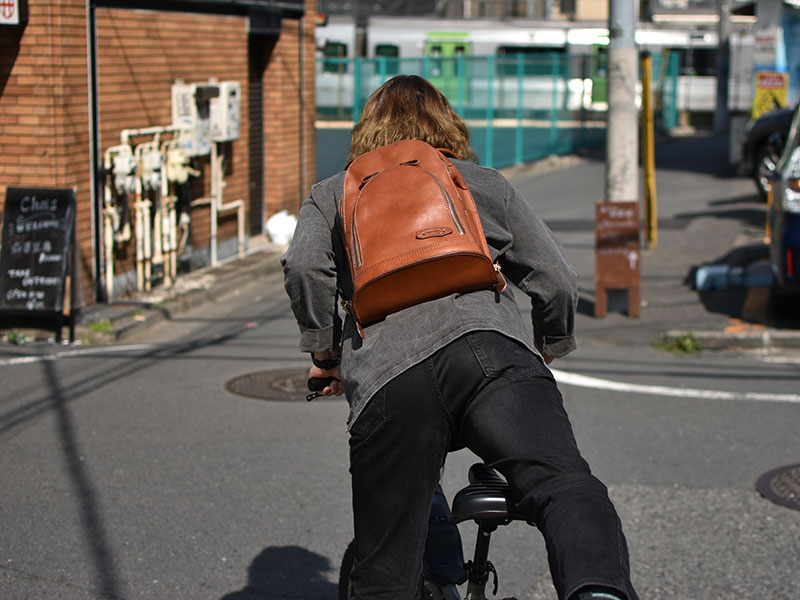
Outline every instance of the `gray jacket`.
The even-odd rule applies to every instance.
[[[541,351],[553,357],[564,356],[575,348],[574,317],[577,300],[576,272],[568,263],[560,245],[527,201],[498,171],[462,161],[454,161],[470,188],[479,211],[486,238],[494,259],[499,261],[506,279],[531,298],[533,336],[522,317],[510,286],[501,295],[489,290],[452,295],[403,310],[365,328],[363,340],[359,335],[352,318],[345,314],[344,325],[337,304],[338,274],[348,267],[337,242],[336,210],[341,195],[344,176],[343,171],[315,185],[300,209],[297,227],[290,247],[282,258],[285,286],[301,332],[300,349],[306,352],[328,351],[342,346],[341,373],[346,396],[350,405],[349,428],[375,393],[390,380],[467,332],[477,330],[494,330],[518,341],[536,352],[533,340]]]

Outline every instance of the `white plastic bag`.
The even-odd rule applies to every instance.
[[[271,242],[277,245],[288,246],[292,239],[297,223],[297,217],[288,213],[286,210],[282,210],[268,219],[266,223],[267,234]]]

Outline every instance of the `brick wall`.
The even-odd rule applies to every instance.
[[[26,27],[4,27],[0,32],[0,174],[0,204],[4,203],[6,186],[77,188],[77,232],[79,248],[80,289],[87,300],[93,293],[92,215],[90,205],[90,174],[87,85],[85,0],[29,0],[29,19]]]
[[[303,59],[305,76],[301,83],[299,78],[301,57],[300,33],[301,25],[299,21],[284,21],[281,37],[273,49],[264,77],[265,113],[265,190],[268,215],[284,209],[296,214],[301,201],[308,193],[316,177],[316,159],[314,125],[315,114],[314,71],[315,51],[313,21],[313,6],[307,6],[307,16],[303,24]],[[305,153],[301,152],[301,131],[304,139]],[[301,104],[302,89],[303,117],[298,109]]]
[[[303,28],[304,70],[303,86],[304,116],[300,117],[300,21],[284,18],[280,38],[264,38],[266,66],[263,74],[264,134],[263,200],[253,196],[250,163],[249,128],[249,55],[247,25],[245,17],[101,8],[96,9],[98,57],[98,124],[100,152],[120,142],[120,130],[166,125],[171,123],[170,85],[178,78],[192,83],[209,79],[236,80],[241,84],[240,138],[227,146],[225,200],[263,201],[265,217],[285,208],[295,212],[315,177],[314,116],[314,59],[313,18],[316,2],[309,0]],[[7,186],[78,187],[78,236],[82,296],[85,303],[94,303],[96,273],[91,190],[91,173],[86,32],[86,4],[84,0],[30,0],[28,25],[0,30],[0,196],[0,214]],[[209,245],[209,207],[199,206],[192,210],[192,247],[201,250]],[[114,267],[117,273],[134,270],[134,248],[130,242],[119,247]],[[203,175],[191,184],[194,197],[209,195],[208,157],[198,159]],[[235,236],[236,221],[232,214],[221,216],[218,237],[220,244]],[[264,224],[248,223],[245,231],[260,232]],[[260,213],[247,208],[248,219]],[[149,138],[133,138],[134,145]],[[301,130],[306,149],[301,151]]]
[[[240,81],[242,106],[247,107],[248,51],[246,21],[243,17],[112,9],[97,9],[99,126],[101,151],[120,143],[120,134],[123,129],[136,129],[171,125],[171,86],[176,79],[192,82],[205,82],[211,78]],[[248,179],[248,115],[246,110],[241,112],[240,138],[228,145],[230,160],[226,167],[224,200],[247,199]],[[210,207],[196,206],[191,212],[191,247],[198,251],[208,248],[210,231]],[[192,194],[195,199],[210,196],[209,178],[210,168],[209,156],[196,158],[202,176],[192,180]],[[125,247],[119,248],[116,271],[121,273],[135,269],[135,247],[132,239]],[[220,243],[236,235],[235,212],[223,214],[219,222],[218,239]],[[153,136],[138,136],[131,139],[132,145],[149,142]]]

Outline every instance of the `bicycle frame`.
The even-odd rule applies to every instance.
[[[428,595],[425,600],[487,600],[486,587],[489,579],[493,577],[493,598],[497,591],[498,584],[496,570],[488,558],[491,535],[498,527],[516,520],[523,520],[533,525],[525,516],[513,512],[513,505],[510,499],[508,484],[497,472],[483,464],[475,464],[469,470],[470,484],[456,494],[452,503],[452,525],[471,520],[479,526],[472,560],[464,565],[467,575],[466,595],[462,597],[457,587],[458,583],[464,581],[463,576],[455,578],[455,582],[449,581],[440,573],[436,576],[444,582],[422,579]],[[339,585],[340,600],[346,600],[349,595],[349,573],[353,566],[352,543],[342,562]],[[443,508],[437,504],[435,497],[432,511],[434,515]],[[450,517],[450,509],[441,495],[445,510]],[[436,542],[436,536],[432,537],[429,529],[429,544]],[[460,536],[457,541],[460,555]]]

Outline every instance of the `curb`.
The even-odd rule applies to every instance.
[[[127,299],[121,299],[110,303],[95,305],[81,312],[77,325],[85,330],[93,323],[108,322],[111,328],[102,335],[114,341],[119,341],[131,335],[202,305],[218,302],[245,284],[280,272],[281,266],[279,260],[286,248],[274,246],[266,246],[253,251],[241,258],[235,258],[218,265],[197,270],[183,276],[170,288],[159,288],[149,292],[138,293]]]
[[[800,331],[785,331],[766,328],[753,327],[751,331],[743,332],[692,331],[669,330],[663,335],[663,339],[673,341],[690,336],[693,337],[700,349],[705,350],[769,349],[779,348],[784,349],[800,349]]]

